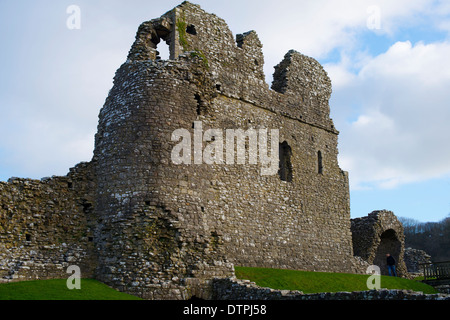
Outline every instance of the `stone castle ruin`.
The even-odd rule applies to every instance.
[[[348,174],[338,166],[338,133],[330,117],[331,81],[318,61],[291,50],[275,68],[271,88],[265,81],[262,46],[254,30],[234,37],[223,19],[202,10],[198,5],[185,2],[158,18],[141,24],[127,59],[116,72],[113,86],[100,112],[93,159],[72,168],[67,176],[35,180],[14,178],[0,184],[0,279],[9,280],[67,278],[67,265],[79,265],[83,276],[95,278],[119,290],[150,299],[186,299],[196,294],[207,296],[211,279],[234,276],[233,265],[333,272],[364,273],[369,264],[383,264],[379,257],[388,249],[402,266],[403,229],[392,213],[379,212],[362,219],[350,220]],[[262,162],[250,163],[251,154],[247,151],[244,163],[221,163],[218,151],[209,163],[194,161],[198,151],[185,154],[193,162],[176,164],[172,160],[174,147],[181,141],[172,137],[178,128],[193,132],[201,125],[204,139],[193,136],[191,143],[205,151],[230,141],[234,151],[236,141],[205,133],[210,129],[233,130],[245,134],[235,139],[247,147],[251,141],[244,138],[251,130],[278,129],[278,137],[268,135],[269,152],[279,153],[276,174],[261,175]],[[170,46],[170,60],[161,60],[157,49],[162,40]]]

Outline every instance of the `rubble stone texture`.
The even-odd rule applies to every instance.
[[[408,272],[413,273],[419,273],[423,272],[423,268],[420,264],[428,264],[432,263],[432,261],[431,256],[424,251],[423,250],[415,249],[409,247],[405,249],[404,259]]]
[[[348,174],[339,168],[337,157],[338,132],[329,116],[330,80],[323,68],[316,60],[291,50],[276,67],[271,89],[264,79],[262,45],[254,30],[234,37],[224,20],[187,1],[158,18],[145,22],[139,28],[127,59],[116,72],[113,86],[100,112],[93,159],[72,169],[66,177],[54,177],[41,180],[14,179],[0,185],[0,276],[5,279],[68,277],[65,271],[68,265],[80,265],[83,276],[92,276],[117,289],[149,299],[186,299],[192,296],[211,297],[211,279],[233,277],[233,265],[298,269],[316,271],[365,273],[368,262],[375,261],[378,234],[374,234],[365,251],[354,251],[364,259],[354,257],[350,219]],[[179,141],[172,141],[172,133],[178,129],[193,130],[200,122],[204,133],[208,129],[256,129],[279,129],[279,140],[274,150],[280,153],[280,171],[272,175],[261,175],[262,163],[246,164],[204,163],[174,164],[170,155]],[[163,41],[170,47],[170,60],[160,60],[158,50]],[[401,237],[398,225],[386,227],[382,222],[380,232],[393,229],[397,238]],[[213,145],[213,141],[199,141],[203,149]],[[216,135],[214,143],[221,142]]]

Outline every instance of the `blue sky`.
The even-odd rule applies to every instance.
[[[266,81],[271,82],[273,68],[289,49],[293,49],[315,58],[323,65],[332,80],[331,115],[339,132],[339,161],[341,168],[349,172],[351,188],[351,217],[365,216],[373,210],[384,209],[393,210],[396,215],[424,221],[438,221],[450,214],[450,89],[450,1],[419,0],[375,1],[358,0],[278,1],[230,0],[226,1],[200,0],[193,2],[226,20],[234,34],[255,30],[264,44]],[[158,17],[181,2],[144,0],[115,1],[86,0],[58,1],[43,0],[29,1],[1,0],[0,5],[0,115],[0,181],[12,176],[37,178],[54,175],[65,175],[77,162],[91,160],[99,111],[111,86],[115,71],[125,60],[138,26],[143,21]],[[69,30],[66,25],[68,5],[78,5],[81,11],[81,30]]]

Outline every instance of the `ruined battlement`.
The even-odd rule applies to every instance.
[[[197,60],[204,66],[203,72],[208,72],[212,93],[221,95],[255,104],[261,108],[266,109],[309,124],[315,125],[337,134],[332,121],[329,117],[330,112],[328,103],[331,93],[331,82],[324,69],[317,61],[294,50],[289,51],[281,62],[275,68],[271,90],[266,82],[263,69],[264,65],[263,46],[254,30],[233,36],[224,20],[213,14],[206,13],[197,5],[187,2],[182,4],[158,18],[142,23],[136,35],[136,39],[128,55],[128,62],[146,61],[151,60],[155,61],[159,59],[157,48],[160,41],[165,41],[169,45],[171,61],[181,58]]]

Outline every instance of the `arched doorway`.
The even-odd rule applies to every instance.
[[[389,253],[395,260],[397,262],[399,261],[399,257],[401,250],[401,243],[397,236],[396,232],[392,229],[388,229],[381,234],[380,238],[380,242],[377,249],[373,264],[379,266],[381,271],[381,275],[389,275],[388,270],[386,264],[386,254]]]

